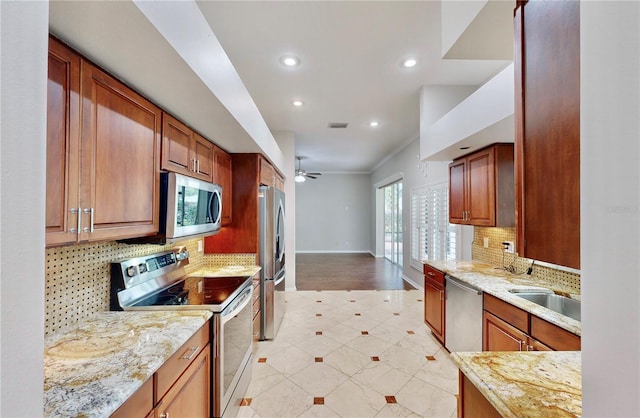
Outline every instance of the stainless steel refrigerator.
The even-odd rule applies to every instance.
[[[272,187],[261,186],[259,192],[259,206],[260,238],[259,257],[261,268],[261,299],[260,303],[261,309],[261,340],[274,339],[277,333],[283,318],[285,309],[285,280],[286,276],[285,265],[285,193]]]

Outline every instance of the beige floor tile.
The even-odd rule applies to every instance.
[[[425,382],[420,379],[412,378],[396,395],[397,400],[400,405],[411,410],[417,414],[424,417],[449,417],[456,408],[457,404],[457,400],[455,396]]]
[[[421,416],[415,413],[409,409],[402,406],[398,404],[386,404],[376,416],[376,418],[398,418],[402,417],[421,418]]]
[[[259,363],[256,361],[252,367],[252,378],[245,397],[255,398],[263,392],[287,379],[284,375],[272,367],[268,363]]]
[[[299,416],[301,418],[315,418],[313,417],[322,418],[334,418],[339,416],[335,412],[325,405],[313,405]]]
[[[314,362],[314,358],[315,357],[296,347],[289,347],[279,354],[268,358],[268,364],[287,377],[294,374],[305,367]]]
[[[346,345],[367,355],[368,356],[379,356],[388,349],[394,345],[387,341],[381,339],[372,335],[362,335],[357,338],[345,344]]]
[[[348,380],[338,387],[325,398],[325,404],[334,411],[341,417],[373,417],[385,406],[386,402],[384,396],[370,388],[353,380]]]
[[[345,345],[334,351],[324,358],[324,362],[325,362],[350,377],[371,362],[371,358],[365,354]]]
[[[331,338],[344,344],[356,338],[361,335],[361,331],[348,326],[343,324],[339,323],[325,330],[323,334]]]
[[[299,416],[313,404],[313,397],[295,384],[288,380],[286,380],[266,391],[257,397],[252,399],[251,407],[262,417],[272,417],[291,418]]]
[[[328,336],[323,332],[323,336],[316,336],[314,332],[313,337],[307,338],[297,343],[295,346],[315,357],[322,357],[326,356],[340,347],[343,344]]]
[[[394,345],[380,355],[382,361],[391,366],[413,376],[425,363],[426,359],[424,355],[421,355],[415,352],[397,345]]]
[[[382,361],[370,363],[352,376],[352,379],[357,381],[364,385],[371,388],[384,395],[394,395],[410,380],[412,376],[390,366]]]
[[[457,396],[459,390],[458,383],[458,368],[449,360],[449,355],[443,348],[435,354],[436,361],[429,361],[419,370],[415,373],[414,377],[418,378],[428,383]]]
[[[327,364],[322,362],[312,364],[289,377],[290,380],[315,397],[324,397],[347,380],[349,377]]]

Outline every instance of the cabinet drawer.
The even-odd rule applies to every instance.
[[[557,326],[532,315],[531,318],[531,330],[530,335],[544,344],[555,350],[562,351],[579,351],[581,348],[581,338],[576,335]]]
[[[445,285],[444,273],[434,268],[427,264],[424,264],[423,271],[425,276],[439,284],[443,286]]]
[[[161,399],[173,384],[192,362],[198,354],[209,342],[209,323],[206,323],[181,347],[177,350],[175,354],[167,360],[161,368],[156,372],[156,399]]]
[[[527,312],[520,309],[491,295],[484,293],[483,298],[484,310],[488,311],[524,332],[529,334],[529,315]]]
[[[126,418],[138,416],[145,416],[152,410],[154,405],[153,400],[153,378],[151,377],[123,404],[109,417],[112,418]]]

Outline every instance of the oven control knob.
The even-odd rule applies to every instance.
[[[147,270],[147,265],[144,263],[142,263],[138,265],[138,269],[140,273],[141,274],[146,272]]]
[[[130,266],[126,269],[126,273],[128,277],[134,277],[137,273],[137,266],[132,266],[134,265]]]

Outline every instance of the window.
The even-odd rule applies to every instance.
[[[402,266],[402,245],[403,241],[402,232],[402,180],[388,185],[383,188],[384,196],[384,253],[386,258],[393,263]]]
[[[422,271],[422,261],[429,259],[456,259],[457,250],[456,241],[458,234],[457,226],[448,223],[448,184],[446,180],[426,186],[411,189],[411,220],[412,224],[411,237],[411,266]]]

